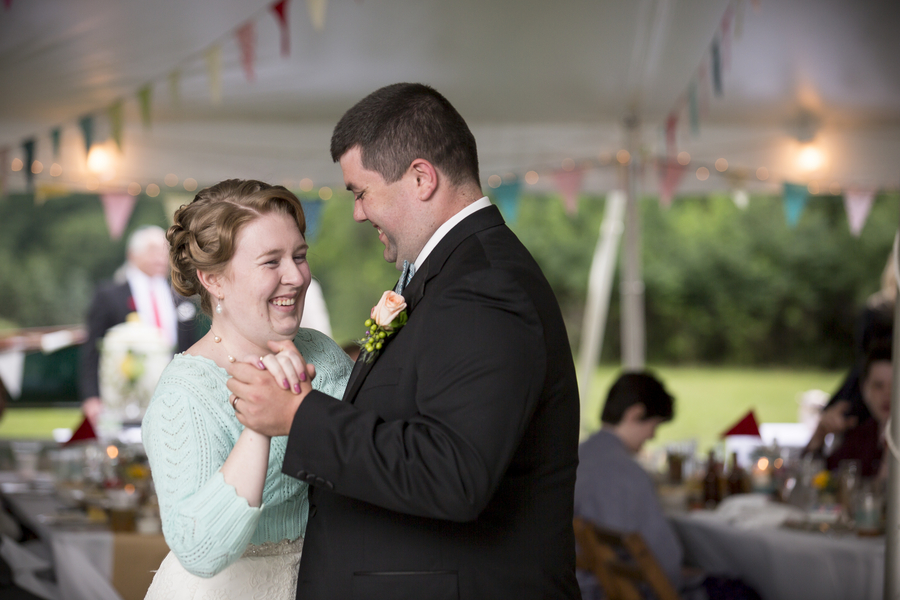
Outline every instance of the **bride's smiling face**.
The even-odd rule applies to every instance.
[[[214,317],[215,321],[262,349],[266,349],[266,341],[293,338],[297,332],[310,279],[310,271],[306,256],[308,247],[295,222],[291,217],[278,213],[270,213],[259,217],[242,228],[237,237],[234,255],[220,279],[223,313]],[[222,337],[227,339],[223,331]]]

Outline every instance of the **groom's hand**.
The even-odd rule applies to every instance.
[[[250,363],[234,363],[229,371],[232,377],[227,383],[228,389],[233,393],[232,402],[238,420],[245,426],[264,435],[275,436],[289,434],[295,413],[306,394],[312,389],[311,385],[312,365],[308,368],[302,357],[296,350],[291,340],[269,344],[271,349],[276,352],[293,352],[301,367],[301,372],[306,374],[300,384],[300,394],[285,388],[267,371],[262,370]]]

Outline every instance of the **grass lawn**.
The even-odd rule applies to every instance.
[[[656,438],[648,444],[649,448],[664,446],[666,442],[696,439],[698,451],[704,452],[720,440],[719,435],[753,408],[758,422],[798,422],[798,394],[810,389],[820,389],[830,393],[837,388],[845,373],[836,371],[700,367],[651,367],[675,399],[675,418],[671,422],[658,427]],[[618,367],[602,366],[596,372],[591,395],[583,412],[586,429],[593,430],[599,427],[599,414],[609,388],[619,373]]]
[[[56,428],[68,428],[74,431],[82,421],[82,416],[80,408],[12,408],[6,410],[0,422],[0,439],[30,438],[35,439],[52,439],[52,431]]]
[[[797,397],[801,392],[815,388],[830,392],[837,387],[844,373],[827,371],[697,367],[660,367],[653,369],[676,399],[676,413],[673,421],[660,427],[656,439],[647,447],[662,446],[667,442],[695,439],[701,452],[717,442],[719,434],[752,408],[759,422],[797,422]],[[75,429],[81,421],[80,410],[76,408],[55,409],[14,408],[6,411],[0,424],[0,438],[52,438],[52,429],[62,427]],[[599,412],[608,390],[619,371],[614,366],[602,366],[596,371],[592,393],[585,411],[587,428],[591,430],[598,428]]]

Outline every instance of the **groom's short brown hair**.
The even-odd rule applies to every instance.
[[[425,159],[441,170],[455,186],[467,183],[480,184],[479,171],[475,139],[463,118],[439,92],[424,84],[398,83],[381,88],[367,96],[346,112],[335,127],[331,141],[331,156],[336,163],[352,147],[359,146],[363,167],[378,172],[388,184],[401,179],[415,158]]]

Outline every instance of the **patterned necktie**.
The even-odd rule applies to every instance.
[[[404,260],[400,277],[394,289],[395,293],[402,294],[403,289],[408,285],[415,273],[415,265],[408,262],[409,261]]]

